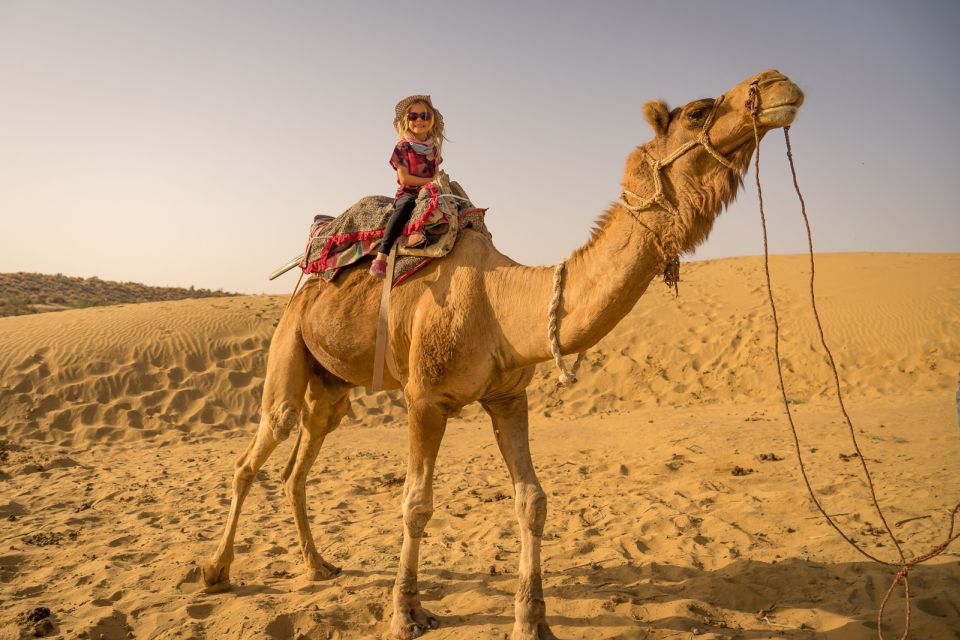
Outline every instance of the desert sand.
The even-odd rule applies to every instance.
[[[357,391],[349,417],[327,440],[307,488],[312,524],[322,554],[345,571],[328,582],[306,582],[291,516],[279,479],[292,438],[267,462],[243,508],[230,593],[204,594],[196,562],[212,553],[226,517],[233,463],[255,432],[266,350],[286,296],[243,297],[133,304],[0,319],[0,640],[31,635],[25,615],[37,607],[50,608],[48,635],[65,638],[387,638],[392,584],[401,540],[400,497],[405,468],[406,436],[402,396]],[[806,495],[779,394],[773,355],[773,335],[760,257],[684,264],[679,297],[657,282],[616,329],[588,353],[577,385],[558,388],[554,366],[542,364],[531,387],[531,448],[549,500],[542,559],[548,619],[559,638],[799,638],[874,639],[877,610],[896,569],[872,563],[852,549],[823,521]],[[960,434],[955,397],[960,369],[960,254],[830,254],[817,256],[817,299],[852,417],[886,516],[909,557],[925,552],[946,537],[949,510],[960,500]],[[423,604],[442,620],[426,639],[503,638],[510,633],[518,540],[510,482],[482,410],[472,405],[450,422],[438,462],[435,508],[420,557]],[[870,503],[809,309],[806,256],[772,258],[789,402],[797,418],[802,452],[813,486],[840,526],[874,554],[894,562],[897,556]],[[960,542],[911,573],[912,639],[960,638]],[[900,637],[905,606],[899,589],[885,617],[886,637]]]

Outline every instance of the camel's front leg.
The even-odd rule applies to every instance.
[[[398,572],[393,592],[394,612],[391,625],[393,635],[403,640],[419,637],[428,630],[439,627],[439,621],[421,606],[417,580],[420,544],[426,526],[433,512],[433,492],[432,485],[435,462],[446,424],[446,414],[435,405],[408,397],[409,415],[409,449],[408,468],[404,487],[403,508],[404,535]]]
[[[555,638],[546,621],[540,558],[541,544],[547,509],[546,495],[540,485],[535,473],[529,449],[527,396],[525,391],[516,396],[481,403],[491,417],[498,445],[510,472],[515,491],[515,505],[520,527],[521,547],[518,588],[515,598],[515,622],[511,640],[549,640]]]

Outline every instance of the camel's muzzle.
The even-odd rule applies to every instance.
[[[802,90],[785,76],[775,71],[769,76],[761,79],[757,82],[760,98],[759,103],[758,122],[761,126],[774,127],[784,127],[792,124],[797,114],[799,107],[803,104],[804,96]]]

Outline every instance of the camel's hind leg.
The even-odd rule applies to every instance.
[[[216,591],[229,588],[229,570],[234,557],[234,541],[242,505],[258,471],[280,441],[284,440],[299,421],[310,370],[311,360],[297,328],[297,314],[288,311],[282,318],[274,335],[270,349],[263,391],[260,423],[253,441],[235,463],[231,505],[221,542],[212,557],[202,565],[203,579],[209,591]]]
[[[304,422],[295,447],[283,473],[284,488],[289,502],[293,510],[297,533],[307,570],[307,577],[311,580],[322,580],[334,577],[340,573],[341,569],[325,561],[317,550],[310,529],[306,506],[306,479],[311,467],[315,461],[326,435],[337,426],[349,409],[350,404],[347,395],[351,386],[339,380],[331,379],[322,372],[309,379],[306,409],[303,414]]]

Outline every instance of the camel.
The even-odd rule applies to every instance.
[[[490,417],[495,439],[513,481],[521,548],[512,640],[544,640],[555,637],[547,624],[539,554],[547,513],[547,497],[535,474],[528,442],[528,404],[526,391],[536,364],[552,359],[548,329],[548,310],[553,294],[553,267],[525,267],[500,254],[487,236],[466,229],[448,257],[433,262],[394,290],[390,308],[385,389],[403,388],[408,408],[408,464],[402,499],[403,539],[393,595],[392,635],[402,640],[418,637],[438,626],[438,620],[422,606],[417,586],[421,539],[433,512],[433,472],[448,418],[469,403],[478,401]],[[628,155],[623,178],[623,195],[599,219],[589,241],[567,258],[556,334],[563,354],[580,353],[599,342],[630,310],[670,260],[704,241],[721,209],[734,199],[756,145],[754,123],[759,135],[792,124],[804,93],[779,71],[766,70],[738,84],[718,98],[696,100],[671,111],[663,101],[646,102],[642,110],[656,137]],[[260,421],[254,439],[236,462],[229,513],[220,545],[201,569],[208,590],[227,589],[240,510],[257,472],[277,445],[300,423],[299,435],[282,476],[309,579],[332,579],[341,570],[320,557],[310,530],[305,497],[305,481],[324,440],[348,412],[350,388],[371,385],[381,284],[359,268],[343,273],[332,284],[310,278],[283,313],[270,345]]]

